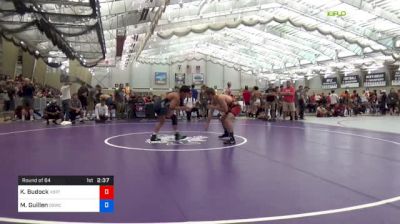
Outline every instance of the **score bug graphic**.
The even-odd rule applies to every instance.
[[[100,212],[103,213],[110,213],[114,211],[114,187],[112,186],[100,186]]]
[[[20,176],[18,179],[18,212],[91,212],[110,213],[114,212],[114,180],[113,176]]]

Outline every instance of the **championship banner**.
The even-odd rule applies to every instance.
[[[385,76],[386,76],[384,72],[380,73],[376,73],[368,74],[365,76],[364,85],[366,87],[379,87],[386,86],[386,80]]]
[[[333,77],[331,78],[322,78],[322,89],[337,89],[338,87],[338,82],[337,77]]]
[[[396,71],[393,77],[392,81],[392,85],[395,86],[399,86],[400,84],[400,71]]]
[[[348,76],[343,76],[341,84],[341,88],[356,88],[360,87],[359,76],[357,75],[346,75]]]

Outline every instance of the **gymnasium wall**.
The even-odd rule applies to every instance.
[[[246,85],[250,87],[259,84],[255,76],[246,74],[229,67],[202,60],[193,60],[180,63],[175,63],[170,65],[154,64],[146,64],[134,63],[130,65],[124,70],[113,68],[107,74],[103,72],[97,73],[92,80],[92,85],[99,84],[106,88],[113,88],[115,83],[130,83],[130,85],[134,90],[143,91],[163,92],[171,90],[176,86],[175,81],[175,73],[185,73],[185,84],[190,86],[193,82],[193,78],[192,74],[197,72],[198,68],[200,73],[204,74],[204,84],[212,87],[217,86],[218,89],[222,89],[226,87],[226,82],[231,82],[233,90],[238,90],[242,88]],[[157,84],[155,80],[155,72],[163,72],[167,73],[167,79],[165,84]]]

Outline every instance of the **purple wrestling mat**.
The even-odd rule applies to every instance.
[[[258,221],[262,223],[297,224],[336,224],[340,223],[359,224],[396,224],[400,222],[400,149],[400,135],[337,127],[289,122],[268,123],[252,120],[238,120],[235,124],[236,146],[226,147],[217,136],[223,131],[216,120],[205,133],[203,122],[179,123],[180,131],[189,137],[186,141],[176,145],[171,139],[171,125],[167,122],[162,131],[162,141],[151,145],[148,140],[154,126],[153,122],[113,123],[102,125],[87,124],[66,127],[52,126],[47,127],[42,123],[16,123],[0,125],[0,169],[2,201],[0,205],[0,221],[11,222],[7,218],[79,222],[122,223],[148,223],[227,220],[231,223]],[[114,175],[115,211],[110,214],[88,213],[17,213],[17,179],[19,175]]]

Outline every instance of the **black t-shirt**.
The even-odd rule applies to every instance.
[[[276,96],[271,95],[267,95],[266,97],[266,101],[268,102],[272,102],[275,101],[276,97]],[[267,94],[276,93],[276,89],[274,88],[269,88],[264,92]]]
[[[81,97],[87,97],[89,93],[89,91],[87,87],[83,86],[79,88],[77,94],[78,92],[78,96]]]
[[[28,84],[30,85],[24,85],[22,88],[22,97],[26,97],[33,98],[34,93],[35,89],[32,85]]]
[[[52,112],[50,113],[60,112],[61,110],[61,108],[56,104],[50,104],[46,107],[45,111],[46,109],[46,112]]]

